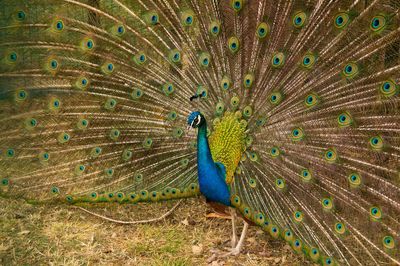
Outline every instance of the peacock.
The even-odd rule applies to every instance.
[[[231,256],[239,253],[249,225],[258,226],[274,238],[286,241],[295,253],[321,265],[400,265],[400,25],[399,0],[296,0],[259,0],[0,0],[0,196],[10,198],[20,198],[32,203],[71,204],[108,202],[130,204],[165,201],[202,196],[218,210],[243,217],[244,227],[239,242],[233,229]]]

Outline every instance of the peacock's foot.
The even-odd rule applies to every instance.
[[[213,249],[209,251],[212,253],[211,257],[206,261],[209,263],[210,263],[219,259],[223,259],[228,257],[231,256],[236,256],[240,254],[241,250],[239,247],[236,247],[232,248],[226,248],[227,251],[223,250]]]
[[[219,250],[211,250],[212,253],[214,253],[208,260],[209,263],[218,259],[225,258],[229,256],[235,256],[239,255],[243,246],[245,237],[248,229],[248,223],[244,221],[244,225],[241,236],[235,247],[233,248],[228,249],[228,252],[222,252]]]

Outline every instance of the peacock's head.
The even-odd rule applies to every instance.
[[[203,115],[198,111],[194,111],[196,112],[192,112],[188,117],[187,122],[189,126],[193,128],[197,128],[201,126],[205,121],[205,119]]]

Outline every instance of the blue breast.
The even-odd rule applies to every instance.
[[[207,134],[207,126],[205,122],[199,127],[197,142],[197,152],[198,172],[200,191],[209,201],[216,202],[223,204],[227,206],[231,206],[230,199],[230,192],[228,187],[225,181],[225,176],[222,174],[221,169],[218,168],[213,160],[208,143]]]

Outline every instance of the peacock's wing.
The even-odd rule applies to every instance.
[[[0,17],[1,60],[0,75],[0,169],[1,187],[3,194],[37,200],[59,197],[68,201],[87,200],[95,201],[100,200],[155,200],[198,195],[196,162],[195,137],[185,133],[187,115],[195,108],[188,99],[195,93],[194,84],[207,84],[211,74],[202,71],[197,52],[200,44],[196,42],[198,27],[190,28],[190,20],[194,20],[193,12],[182,6],[162,1],[87,1],[3,1]]]
[[[261,226],[274,237],[285,239],[297,253],[304,254],[316,262],[326,265],[371,265],[400,264],[399,242],[400,232],[400,181],[399,177],[400,145],[399,50],[400,46],[399,23],[399,3],[394,1],[366,1],[352,3],[348,1],[309,2],[304,6],[297,6],[298,1],[279,1],[273,5],[266,1],[257,2],[245,8],[235,17],[235,31],[241,43],[250,38],[253,45],[241,58],[247,72],[254,73],[254,81],[251,89],[244,89],[243,106],[249,105],[247,112],[243,108],[243,116],[248,118],[249,141],[245,159],[239,165],[239,173],[235,176],[232,202],[245,216]],[[268,25],[266,40],[260,40],[256,34],[249,34],[249,16]]]
[[[245,139],[246,121],[239,122],[238,116],[230,112],[226,112],[223,117],[214,119],[213,124],[213,130],[208,139],[211,152],[214,161],[223,164],[225,168],[225,179],[228,184],[232,183],[235,171],[239,163],[245,148]]]

